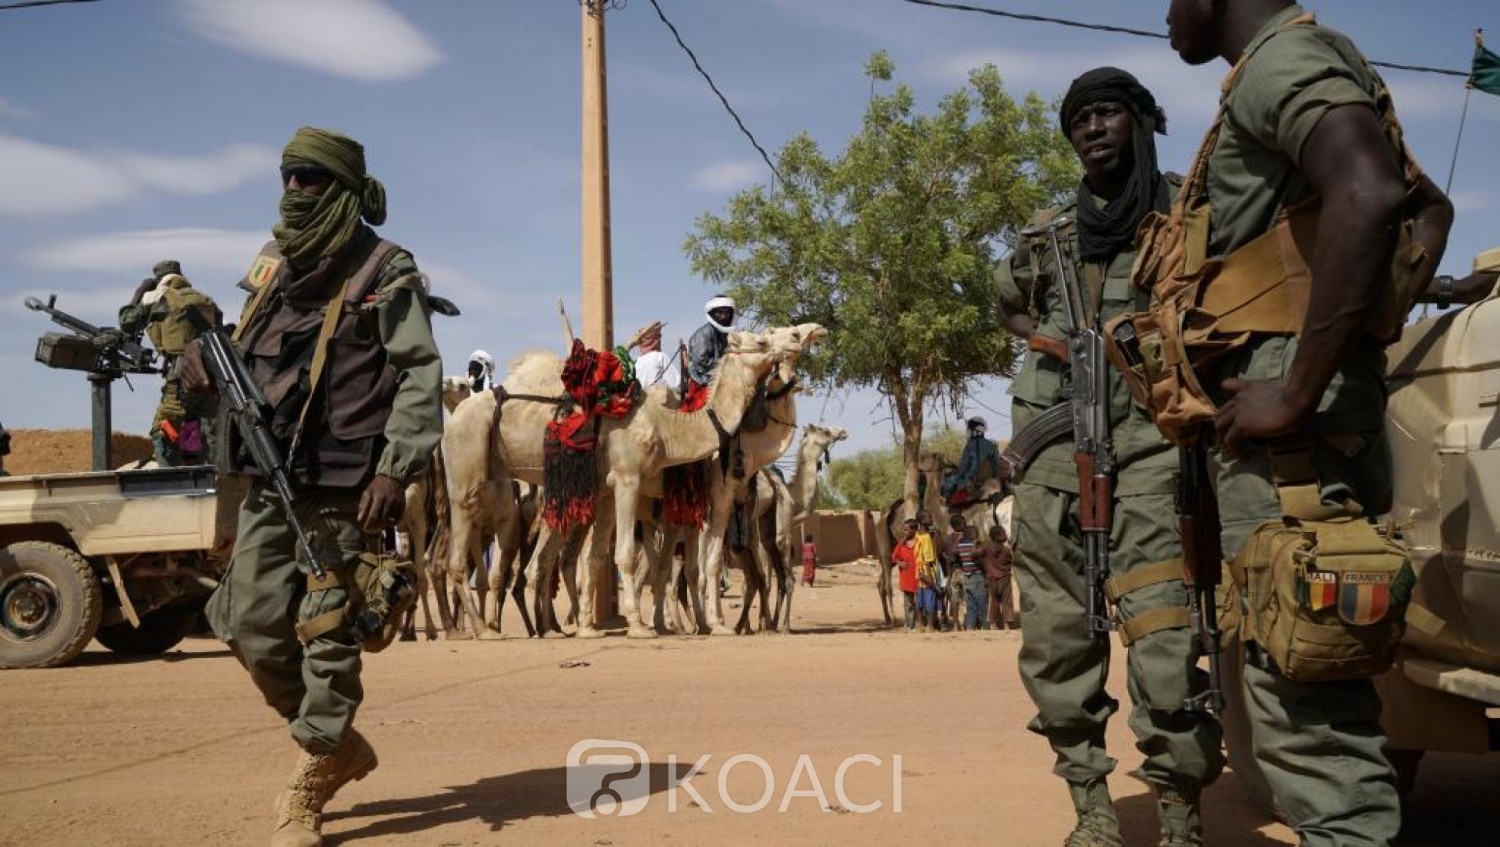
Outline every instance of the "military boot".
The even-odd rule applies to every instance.
[[[322,843],[320,829],[322,808],[346,783],[362,779],[377,767],[378,759],[368,741],[352,728],[349,735],[333,752],[326,754],[303,753],[292,773],[285,790],[276,800],[277,825],[272,837],[272,847],[319,847]]]
[[[1069,790],[1079,819],[1075,828],[1064,843],[1064,847],[1123,847],[1123,841],[1116,816],[1105,780],[1101,778],[1088,783],[1069,783]]]
[[[1157,786],[1161,833],[1159,847],[1201,847],[1201,825],[1198,789],[1164,786]]]

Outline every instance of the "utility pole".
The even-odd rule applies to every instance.
[[[608,136],[604,13],[611,0],[580,0],[582,19],[582,180],[581,226],[583,341],[589,348],[602,351],[613,348],[612,273],[609,203]],[[609,568],[606,576],[592,584],[596,625],[616,615],[618,606],[613,567]],[[595,524],[595,531],[606,531],[610,522],[607,517]]]
[[[612,275],[610,223],[607,106],[604,13],[611,0],[580,0],[582,19],[582,282],[583,340],[588,347],[598,350],[610,350],[613,344]]]

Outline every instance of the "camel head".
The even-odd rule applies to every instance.
[[[775,347],[786,355],[778,368],[778,375],[783,383],[790,383],[795,377],[797,361],[829,332],[818,323],[805,323],[795,326],[771,328],[764,333]]]
[[[745,331],[737,331],[729,333],[725,364],[732,359],[737,367],[753,375],[752,384],[764,379],[772,370],[785,359],[786,353],[773,342],[770,333],[761,333]],[[724,374],[726,369],[722,363],[718,370],[721,378]]]
[[[820,469],[829,462],[828,452],[833,444],[848,438],[848,432],[842,427],[827,427],[816,424],[810,424],[805,427],[802,445],[802,451],[820,457],[817,464]]]
[[[458,376],[447,376],[442,379],[441,393],[443,405],[447,411],[451,414],[460,402],[471,395],[471,387],[466,377]]]

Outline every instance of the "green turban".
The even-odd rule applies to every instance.
[[[323,258],[338,253],[358,233],[361,219],[376,227],[386,220],[386,199],[383,184],[367,173],[363,147],[356,141],[337,132],[311,127],[301,127],[283,150],[282,165],[313,165],[327,170],[335,179],[320,196],[309,195],[298,189],[286,189],[281,204],[281,221],[271,229],[280,251],[295,267],[312,267]]]

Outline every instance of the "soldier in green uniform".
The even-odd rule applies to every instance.
[[[1372,330],[1379,309],[1398,287],[1393,265],[1402,220],[1410,223],[1410,241],[1426,250],[1425,258],[1409,268],[1414,289],[1424,288],[1444,250],[1452,207],[1407,155],[1380,80],[1346,36],[1321,26],[1288,0],[1173,0],[1168,15],[1173,48],[1191,65],[1222,58],[1236,67],[1225,89],[1217,140],[1207,157],[1208,257],[1227,257],[1279,224],[1278,212],[1321,200],[1310,256],[1311,285],[1301,332],[1261,334],[1199,375],[1219,406],[1214,466],[1226,557],[1240,557],[1257,525],[1298,515],[1283,496],[1296,473],[1282,464],[1299,452],[1312,477],[1318,508],[1334,518],[1380,515],[1391,503],[1391,468],[1383,431],[1386,363],[1381,341]],[[1245,692],[1256,757],[1302,845],[1389,845],[1401,825],[1395,781],[1385,754],[1377,694],[1369,680],[1292,681],[1253,643],[1245,650]],[[1241,594],[1241,614],[1257,615]]]
[[[270,706],[287,720],[292,738],[304,750],[277,805],[274,846],[311,847],[320,844],[321,809],[341,786],[366,774],[378,764],[372,747],[352,726],[362,698],[360,648],[344,612],[350,601],[350,573],[401,515],[406,484],[422,472],[441,436],[441,361],[432,335],[426,285],[410,254],[371,231],[386,220],[384,188],[367,173],[362,145],[338,133],[306,127],[298,130],[283,152],[281,219],[243,284],[254,291],[234,335],[252,376],[274,410],[272,428],[289,457],[301,521],[311,532],[327,578],[312,577],[274,494],[263,484],[252,484],[238,514],[238,533],[231,564],[207,611],[215,631],[233,650]],[[208,385],[197,344],[192,346],[183,372],[190,389]]]
[[[196,333],[194,322],[188,319],[188,311],[196,311],[209,325],[219,325],[221,314],[213,299],[193,288],[176,260],[164,260],[153,266],[151,275],[139,284],[130,303],[119,311],[119,327],[127,334],[137,337],[144,332],[164,359],[164,380],[160,399],[150,430],[155,460],[159,466],[170,467],[203,462],[211,455],[211,434],[216,405],[212,396],[184,392],[178,368],[178,360]]]
[[[1182,708],[1196,681],[1196,656],[1190,633],[1173,501],[1177,455],[1142,410],[1134,406],[1119,373],[1110,368],[1109,409],[1117,468],[1110,562],[1123,638],[1129,649],[1127,685],[1133,704],[1129,723],[1146,758],[1142,769],[1158,795],[1163,845],[1199,845],[1198,795],[1222,770],[1219,726],[1212,718]],[[1055,773],[1067,782],[1079,819],[1067,847],[1102,847],[1123,844],[1105,780],[1117,763],[1105,750],[1105,725],[1119,705],[1105,690],[1111,645],[1090,634],[1085,619],[1084,553],[1078,515],[1078,479],[1071,438],[1044,449],[1027,471],[1015,494],[1015,567],[1023,600],[1021,674],[1038,711],[1028,728],[1046,737],[1056,754]],[[1106,318],[1138,307],[1130,282],[1135,228],[1147,213],[1167,208],[1179,180],[1159,173],[1153,135],[1165,130],[1165,118],[1150,92],[1124,70],[1101,68],[1080,76],[1071,87],[1061,109],[1062,128],[1080,157],[1085,173],[1075,200],[1039,214],[1034,224],[1065,218],[1072,221],[1059,235],[1087,300],[1085,312]],[[1012,386],[1014,426],[1018,432],[1049,407],[1065,401],[1072,374],[1063,360],[1065,316],[1053,254],[1045,238],[1021,243],[998,271],[1001,310],[1012,333],[1029,340],[1030,349]]]

